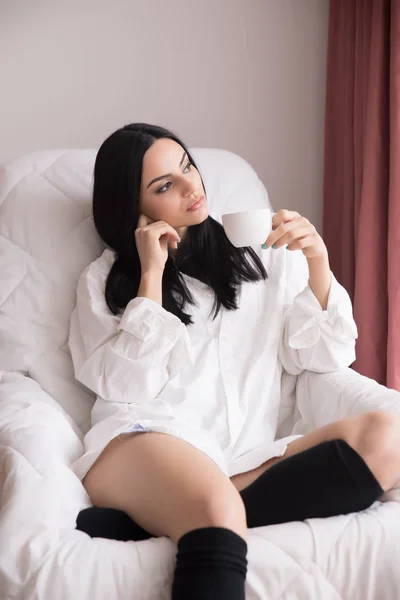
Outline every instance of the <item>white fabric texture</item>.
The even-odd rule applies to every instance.
[[[92,504],[72,467],[84,453],[83,439],[90,427],[90,416],[97,394],[76,380],[68,343],[71,314],[75,308],[78,279],[87,266],[103,256],[105,248],[94,229],[91,213],[91,189],[95,149],[42,151],[28,154],[0,168],[0,598],[24,600],[102,600],[117,599],[167,600],[170,596],[177,547],[165,537],[133,543],[91,538],[75,529],[76,515]],[[400,535],[400,490],[391,490],[370,509],[351,515],[252,529],[248,532],[248,572],[246,582],[246,600],[284,599],[365,600],[395,600],[399,591],[398,546]],[[333,421],[372,410],[400,411],[400,394],[346,367],[323,374],[299,367],[298,376],[282,369],[277,439],[304,434]],[[244,159],[222,149],[192,149],[206,185],[212,215],[218,220],[223,212],[266,207],[272,208],[265,188],[250,165]],[[285,330],[285,340],[291,339],[290,356],[279,355],[290,371],[291,358],[315,364],[311,342],[321,336],[314,349],[324,347],[324,362],[336,362],[337,355],[326,350],[324,341],[332,335],[329,348],[346,325],[339,316],[341,303],[332,297],[332,307],[306,316],[313,298],[309,293],[305,277],[300,277],[282,304],[288,309],[296,302],[303,317]],[[259,250],[271,278],[253,290],[261,302],[268,285],[279,288],[277,277],[268,261],[288,263],[300,257],[300,252]],[[185,359],[187,349],[192,347],[195,357],[201,340],[187,344],[180,335],[170,352],[169,369]],[[152,342],[148,326],[166,315],[157,309],[157,313],[138,334],[143,348]],[[77,364],[83,364],[87,357],[81,340],[75,346]],[[124,330],[118,332],[134,338],[130,328],[136,307]],[[223,373],[227,376],[230,353],[226,347]],[[119,320],[110,324],[111,338],[118,330]],[[307,332],[305,348],[295,348],[297,342],[305,343],[301,327]],[[208,342],[217,346],[211,330]],[[353,357],[339,357],[347,365]],[[196,294],[208,291],[197,285]]]
[[[70,347],[77,379],[98,395],[92,413],[92,429],[84,436],[85,453],[72,467],[81,479],[111,438],[128,431],[139,422],[145,429],[172,434],[191,443],[212,458],[226,475],[230,476],[253,469],[270,458],[284,454],[288,443],[299,436],[289,436],[275,442],[281,394],[280,387],[282,368],[296,376],[305,369],[321,373],[334,371],[349,366],[355,359],[355,342],[357,330],[348,293],[333,276],[326,310],[322,309],[309,284],[307,261],[301,251],[286,251],[284,246],[278,249],[254,249],[262,259],[268,275],[265,281],[244,283],[239,290],[238,310],[230,311],[222,307],[216,319],[212,318],[214,293],[207,285],[189,276],[183,275],[197,305],[186,306],[195,323],[187,326],[157,303],[145,297],[131,299],[122,316],[111,314],[104,297],[105,282],[116,255],[109,249],[85,270],[78,283],[76,308],[71,319]]]

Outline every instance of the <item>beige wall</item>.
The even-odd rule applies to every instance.
[[[307,216],[320,231],[323,171],[323,131],[328,10],[328,0],[110,0],[106,1],[42,0],[0,0],[0,82],[1,88],[0,163],[35,149],[86,147],[97,147],[115,129],[130,122],[147,121],[171,128],[190,146],[219,147],[238,153],[252,164],[265,184],[275,208],[292,208]]]

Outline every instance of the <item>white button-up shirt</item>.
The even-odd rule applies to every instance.
[[[92,426],[84,438],[85,454],[72,465],[81,480],[102,450],[113,437],[123,432],[151,430],[174,435],[194,445],[216,462],[228,477],[256,468],[271,457],[283,455],[288,443],[299,436],[295,435],[276,440],[281,393],[282,368],[295,376],[306,369],[320,373],[333,371],[351,365],[355,358],[355,341],[358,335],[349,295],[333,275],[326,311],[322,309],[308,282],[309,274],[307,261],[301,251],[288,251],[284,248],[265,250],[254,248],[266,267],[268,279],[264,281],[243,283],[238,294],[239,309],[230,311],[222,307],[216,319],[210,317],[215,293],[205,284],[185,274],[186,282],[197,303],[184,308],[193,316],[194,324],[186,326],[174,315],[152,300],[142,297],[132,299],[121,315],[112,315],[106,304],[104,294],[106,279],[114,260],[114,252],[108,249],[81,274],[77,290],[77,305],[72,314],[69,342],[77,380],[92,390],[97,397],[91,416]]]

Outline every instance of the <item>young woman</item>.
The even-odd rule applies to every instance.
[[[198,168],[185,143],[165,128],[141,123],[124,126],[105,140],[97,154],[94,173],[93,214],[98,233],[108,247],[81,275],[77,291],[77,305],[71,318],[70,345],[77,379],[98,395],[92,413],[92,427],[85,437],[85,454],[73,465],[95,507],[80,512],[76,526],[90,535],[135,540],[153,536],[167,536],[178,545],[172,593],[173,600],[196,598],[242,600],[247,569],[247,528],[357,511],[368,507],[400,479],[398,440],[400,417],[379,411],[342,420],[309,433],[276,440],[282,368],[295,375],[306,369],[321,372],[334,371],[352,364],[357,333],[349,296],[330,271],[326,246],[314,226],[297,212],[284,209],[274,214],[273,228],[263,248],[233,248],[220,224],[209,215],[208,196]]]

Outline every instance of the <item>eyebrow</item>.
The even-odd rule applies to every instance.
[[[164,175],[153,179],[148,185],[146,189],[147,189],[155,182],[163,179],[172,175],[173,174],[169,173]],[[182,156],[181,160],[179,164],[179,166],[180,168],[184,160],[186,153],[186,151],[185,151]]]

